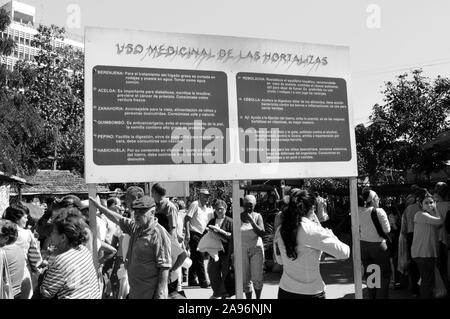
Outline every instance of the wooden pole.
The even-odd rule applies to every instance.
[[[58,135],[58,129],[59,128],[55,127],[54,136],[55,134],[55,142],[54,155],[53,170],[56,171],[57,169],[57,160],[58,152],[57,154],[58,140],[59,136]]]
[[[93,251],[92,250],[94,265],[97,270],[99,266],[98,261],[98,257],[97,236],[97,227],[96,212],[97,210],[95,206],[89,201],[89,225],[92,233]],[[97,189],[96,184],[88,184],[88,192],[90,197],[95,198],[96,198],[97,194]]]
[[[356,177],[351,177],[349,180],[351,212],[352,236],[352,246],[353,266],[355,289],[355,299],[362,299],[362,281],[361,262],[360,239],[360,232],[359,217],[358,208],[357,181]]]
[[[235,281],[236,285],[236,299],[243,299],[243,274],[242,251],[241,227],[240,212],[239,184],[239,181],[233,181],[233,191],[232,200],[233,208],[233,233],[234,255]]]
[[[22,201],[22,186],[21,184],[17,184],[18,196],[18,200],[21,201]]]
[[[185,194],[184,199],[185,201],[187,197],[188,198],[190,194],[190,187],[189,182],[183,182],[184,184],[184,190]]]

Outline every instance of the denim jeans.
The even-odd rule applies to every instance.
[[[263,286],[263,276],[264,254],[264,248],[260,246],[256,246],[254,247],[243,247],[242,255],[243,259],[243,287],[244,293],[252,292],[252,282],[254,290],[261,290]]]

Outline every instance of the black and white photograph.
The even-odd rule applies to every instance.
[[[158,0],[0,0],[0,299],[123,299],[125,304],[133,299],[175,299],[167,309],[162,300],[156,308],[172,317],[277,316],[282,306],[274,300],[301,299],[384,300],[448,302],[450,283],[450,76],[450,0],[320,0],[316,1],[290,0]]]

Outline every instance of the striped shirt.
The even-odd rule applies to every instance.
[[[44,277],[41,289],[41,293],[44,298],[52,298],[56,296],[59,299],[101,299],[99,283],[93,262],[92,256],[87,248],[80,244],[77,248],[72,248],[65,252],[56,256],[54,260],[50,265]]]
[[[26,263],[30,270],[36,271],[38,266],[42,263],[42,258],[38,246],[37,242],[30,229],[24,229],[20,227],[17,227],[18,231],[18,237],[15,243],[23,249],[25,259]]]

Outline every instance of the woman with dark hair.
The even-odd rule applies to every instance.
[[[52,219],[56,218],[56,217],[62,210],[72,208],[81,209],[81,200],[77,196],[73,195],[67,195],[59,199],[52,197],[46,201],[48,204],[47,208],[43,215],[37,223],[37,231],[39,235],[39,240],[41,244],[41,250],[46,251],[51,243],[50,239],[53,228]]]
[[[225,216],[227,209],[227,204],[222,200],[217,200],[214,205],[214,218],[208,222],[207,229],[205,232],[208,231],[212,232],[218,235],[222,243],[224,250],[219,252],[217,261],[210,257],[208,263],[208,268],[207,268],[213,294],[210,299],[226,298],[227,292],[225,288],[225,279],[229,271],[230,265],[231,255],[233,251],[232,233],[233,231],[233,223],[231,218]]]
[[[94,266],[92,256],[88,249],[83,245],[88,240],[88,234],[86,230],[86,225],[81,217],[74,214],[66,213],[62,213],[54,219],[51,239],[56,248],[55,252],[56,256],[44,275],[40,290],[42,298],[75,299],[100,299],[101,295],[97,273]]]
[[[372,190],[365,188],[362,192],[362,197],[364,201],[364,207],[359,207],[360,231],[361,258],[366,278],[371,273],[368,273],[368,266],[374,264],[380,266],[381,276],[381,284],[380,288],[368,288],[369,298],[374,299],[378,298],[387,299],[389,295],[389,287],[391,272],[390,256],[385,238],[381,237],[374,222],[378,222],[382,230],[387,235],[390,231],[390,224],[386,213],[379,205],[380,200],[377,194]]]
[[[42,262],[42,258],[38,246],[37,242],[33,234],[29,229],[25,229],[27,222],[29,213],[29,209],[21,203],[17,202],[10,205],[4,212],[4,219],[9,220],[17,225],[18,233],[16,244],[23,249],[24,260],[26,261],[26,266],[24,270],[24,276],[22,284],[20,299],[31,299],[33,292],[32,274],[35,279],[39,273],[38,268]]]
[[[417,198],[420,210],[416,214],[414,217],[414,233],[413,242],[411,248],[411,256],[418,266],[421,280],[420,289],[420,297],[424,299],[429,299],[434,297],[433,293],[433,289],[435,285],[435,272],[436,260],[438,252],[437,243],[437,228],[444,222],[440,211],[436,209],[436,204],[431,194],[425,189]]]
[[[278,299],[299,299],[316,298],[325,299],[325,285],[320,274],[320,259],[322,251],[338,259],[345,259],[349,257],[350,249],[347,245],[343,243],[329,230],[314,222],[308,217],[314,209],[314,198],[310,192],[306,190],[297,190],[292,193],[288,208],[283,213],[283,218],[280,226],[276,231],[274,242],[274,249],[276,258],[278,263],[283,265],[283,273],[280,281],[278,295]]]
[[[18,236],[17,226],[9,220],[0,220],[0,282],[0,286],[2,286],[9,283],[4,282],[4,278],[10,281],[12,292],[13,295],[9,297],[20,298],[21,286],[24,275],[25,264],[25,260],[23,257],[23,253],[22,248],[15,243]],[[7,270],[3,267],[6,267],[9,274],[9,280],[3,272]],[[0,289],[0,299],[2,299],[1,293],[4,290]]]
[[[448,263],[449,261],[449,256],[448,252],[450,244],[450,238],[449,233],[446,229],[446,227],[438,227],[438,243],[439,241],[438,253],[437,266],[447,288],[450,288]],[[450,208],[450,198],[449,189],[448,185],[444,182],[439,182],[435,185],[434,192],[434,199],[436,203],[436,208],[439,212],[444,222],[448,219],[450,219],[447,215]]]

